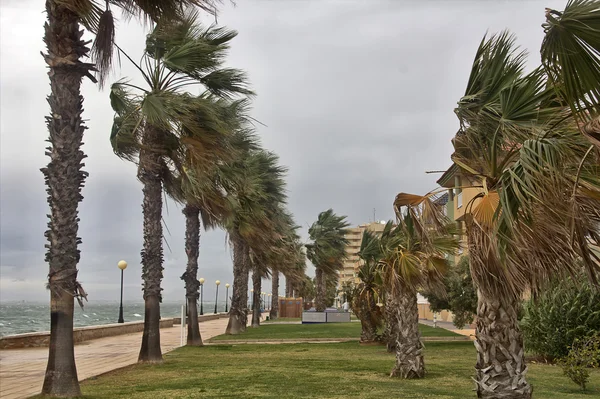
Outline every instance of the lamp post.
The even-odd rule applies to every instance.
[[[225,313],[229,312],[228,311],[228,290],[230,286],[229,282],[228,284],[227,282],[225,286],[226,288],[226,300]]]
[[[218,288],[220,284],[220,281],[218,280],[216,280],[216,294],[215,305],[214,314],[217,314],[217,309],[218,293]]]
[[[200,287],[200,315],[203,315],[203,285],[205,281],[204,277],[199,279]]]
[[[117,265],[118,267],[121,271],[121,284],[120,301],[119,314],[118,323],[124,323],[123,312],[123,280],[124,270],[125,270],[127,266],[127,262],[123,260],[120,260]]]
[[[268,295],[268,310],[270,311],[272,307],[272,295],[270,292]]]
[[[254,289],[250,289],[250,300],[251,298],[250,304],[250,308],[253,309],[253,302],[254,300],[253,295]]]

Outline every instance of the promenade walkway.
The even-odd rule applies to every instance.
[[[47,362],[48,348],[28,348],[24,349],[0,350],[0,399],[17,399],[26,398],[40,393],[42,386]],[[104,338],[83,342],[75,346],[75,352],[78,376],[81,380],[132,364],[136,364],[141,344],[142,332]],[[161,330],[161,345],[163,354],[180,346],[181,329],[179,325]],[[223,334],[227,326],[228,318],[200,322],[201,337],[206,340],[217,335]]]

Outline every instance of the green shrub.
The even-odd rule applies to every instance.
[[[524,307],[524,314],[521,324],[524,335],[526,348],[550,361],[565,357],[576,340],[590,335],[600,330],[600,292],[589,284],[585,278],[565,279],[555,282],[546,290],[533,299],[528,301]]]
[[[594,367],[599,367],[600,357],[600,333],[597,332],[591,336],[583,338],[577,338],[570,349],[568,355],[559,361],[563,369],[564,374],[583,389],[584,391],[590,375],[589,368]]]
[[[456,265],[451,268],[449,273],[445,276],[444,281],[447,296],[440,296],[433,293],[427,292],[422,293],[427,299],[433,312],[440,312],[443,310],[448,310],[452,312],[454,317],[453,323],[457,328],[461,329],[466,325],[472,323],[477,309],[477,294],[472,281],[469,264],[469,256],[463,256]]]

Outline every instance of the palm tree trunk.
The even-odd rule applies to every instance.
[[[185,247],[188,261],[186,270],[181,278],[185,282],[187,305],[187,316],[188,320],[187,343],[188,346],[203,346],[199,326],[197,308],[197,302],[199,298],[199,290],[200,284],[197,278],[200,234],[200,226],[199,209],[190,205],[186,205],[182,211],[186,218]]]
[[[316,266],[315,272],[316,288],[316,292],[315,305],[316,311],[321,312],[325,311],[326,307],[326,290],[325,277],[322,269]]]
[[[292,295],[292,283],[291,279],[287,276],[285,276],[286,283],[285,294],[286,298],[290,298]]]
[[[241,237],[237,232],[233,231],[230,234],[230,238],[233,248],[233,271],[234,277],[232,291],[231,303],[229,311],[229,319],[225,334],[235,335],[246,331],[247,317],[248,267],[248,262],[249,256],[248,247]]]
[[[377,341],[377,326],[374,321],[375,317],[374,312],[377,310],[372,307],[376,306],[373,292],[369,291],[366,296],[357,298],[359,302],[357,307],[357,316],[360,320],[362,329],[360,342],[372,342]]]
[[[395,309],[398,334],[397,333],[396,356],[396,364],[390,375],[406,379],[423,378],[425,374],[425,369],[423,355],[423,347],[420,337],[420,331],[419,331],[417,295],[416,290],[408,286],[403,286],[398,296],[397,306]]]
[[[144,328],[141,348],[138,359],[139,362],[162,362],[159,325],[160,319],[161,283],[163,275],[163,258],[162,241],[163,237],[162,224],[162,194],[161,161],[159,153],[156,148],[161,132],[148,124],[145,129],[143,141],[144,147],[140,152],[139,158],[138,177],[143,185],[143,230],[144,244],[141,252],[143,287],[145,306]]]
[[[253,284],[253,291],[252,322],[252,328],[260,327],[261,307],[261,299],[262,279],[260,274],[258,271],[258,265],[254,265],[252,278]]]
[[[518,325],[517,314],[520,299],[516,298],[500,300],[498,296],[491,298],[478,291],[478,302],[475,345],[478,352],[478,359],[476,365],[476,381],[477,397],[487,399],[528,399],[532,397],[532,389],[526,380],[527,367],[525,363],[523,337]]]
[[[397,298],[389,292],[386,296],[386,302],[384,311],[385,321],[385,328],[382,339],[386,344],[388,353],[395,353],[398,339],[399,330],[398,332],[398,322],[396,309],[400,306],[397,302]]]
[[[270,312],[269,316],[271,320],[276,320],[278,317],[279,297],[278,292],[279,294],[279,271],[275,268],[273,268],[272,273],[271,306]]]
[[[51,329],[48,362],[41,394],[56,396],[71,397],[80,395],[73,345],[73,318],[74,296],[85,295],[77,280],[77,266],[80,256],[78,230],[78,204],[83,199],[81,192],[87,173],[82,171],[84,154],[81,148],[85,127],[82,120],[83,98],[79,93],[83,75],[95,80],[89,72],[94,66],[79,61],[82,57],[86,57],[89,51],[82,37],[77,15],[68,9],[63,2],[46,0],[47,22],[44,27],[44,39],[48,52],[43,56],[49,68],[51,92],[47,100],[50,107],[50,116],[46,117],[50,145],[45,153],[51,158],[47,167],[42,169],[48,194],[47,200],[50,208],[48,230],[45,234],[48,241],[46,259],[49,265],[48,283],[51,299]]]

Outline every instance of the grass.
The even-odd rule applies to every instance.
[[[393,398],[416,399],[432,398],[445,399],[457,399],[474,398],[472,377],[476,354],[472,342],[427,342],[425,350],[425,360],[428,373],[424,380],[402,380],[389,378],[388,374],[396,359],[381,347],[364,347],[352,342],[333,344],[248,345],[217,345],[198,348],[184,347],[167,354],[162,365],[135,365],[84,381],[81,386],[84,397],[89,399],[112,398],[151,399],[184,398],[255,398],[268,399],[291,398],[362,398],[385,399]],[[588,392],[583,393],[563,375],[559,367],[546,365],[530,364],[528,379],[534,387],[535,399],[589,399],[600,396],[600,370],[593,370]]]
[[[361,327],[360,323],[352,322],[350,323],[299,324],[273,324],[263,325],[259,328],[248,328],[245,334],[233,335],[220,335],[211,339],[211,342],[227,340],[255,340],[259,339],[264,340],[319,338],[354,338],[359,339],[361,331]],[[454,337],[459,335],[453,332],[440,328],[435,328],[423,325],[419,325],[422,337]]]

